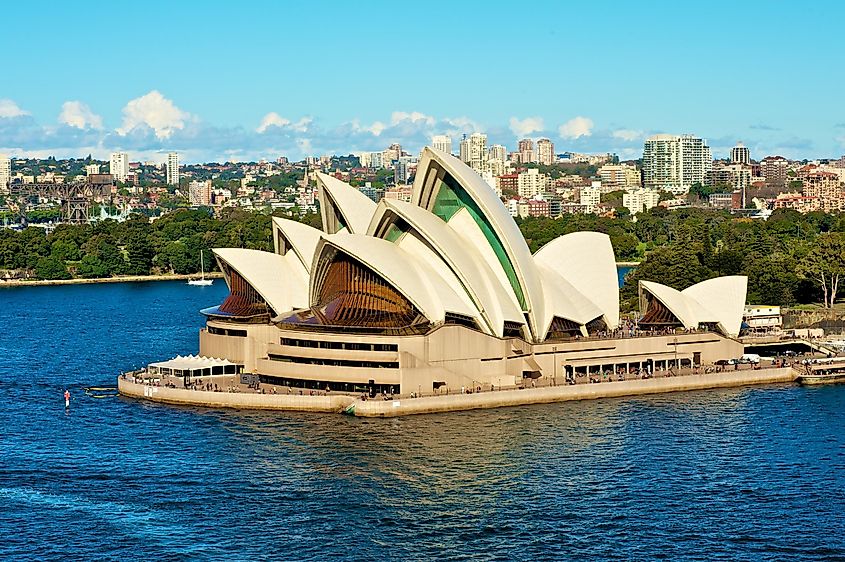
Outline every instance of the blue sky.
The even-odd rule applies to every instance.
[[[395,141],[416,151],[435,133],[487,132],[491,140],[513,148],[518,137],[551,137],[558,151],[617,152],[624,157],[639,157],[644,136],[658,132],[698,134],[707,138],[718,158],[739,139],[752,148],[754,158],[776,153],[795,158],[838,157],[845,152],[841,27],[845,6],[836,3],[738,2],[683,3],[679,2],[358,2],[28,2],[5,3],[0,49],[6,55],[0,89],[0,151],[16,155],[103,156],[116,149],[128,150],[133,159],[161,159],[161,152],[180,150],[185,161],[269,158],[380,149]]]

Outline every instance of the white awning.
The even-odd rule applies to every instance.
[[[165,361],[150,363],[147,370],[152,373],[174,374],[177,370],[179,375],[192,374],[201,375],[224,374],[236,374],[240,365],[232,362],[227,359],[191,355],[187,356],[179,356]]]

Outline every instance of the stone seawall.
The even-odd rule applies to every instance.
[[[0,287],[45,286],[91,284],[118,283],[157,281],[167,281],[195,279],[200,277],[198,273],[196,274],[173,274],[151,275],[123,276],[100,278],[77,278],[61,280],[12,279],[0,280]],[[220,272],[205,272],[206,279],[222,279],[224,275]]]
[[[312,396],[302,395],[218,392],[152,386],[135,383],[118,377],[118,390],[121,395],[163,403],[220,408],[257,409],[316,412],[323,413],[341,413],[356,399],[347,395]]]
[[[118,378],[118,389],[121,395],[163,403],[222,408],[282,410],[326,413],[342,413],[364,417],[388,417],[559,402],[565,401],[630,396],[764,384],[787,383],[795,381],[796,372],[790,368],[771,368],[766,369],[624,381],[486,392],[474,394],[458,394],[417,398],[405,398],[384,401],[379,399],[363,400],[352,396],[339,394],[322,396],[197,391],[145,385]]]
[[[796,372],[789,368],[773,368],[701,375],[695,375],[602,383],[487,392],[474,394],[440,396],[388,401],[379,400],[355,401],[346,410],[347,414],[365,417],[391,417],[407,415],[559,402],[564,401],[617,397],[764,384],[794,382]]]

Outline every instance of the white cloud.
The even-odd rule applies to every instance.
[[[423,123],[430,126],[434,125],[437,120],[433,117],[417,111],[408,112],[400,111],[396,111],[391,114],[391,125],[397,125],[404,121],[409,121],[412,123]]]
[[[558,130],[561,137],[571,139],[577,139],[581,137],[591,136],[594,124],[592,120],[586,117],[581,116],[577,116],[560,126]]]
[[[142,96],[129,101],[123,109],[123,125],[116,130],[120,135],[125,135],[137,127],[144,125],[152,129],[158,139],[168,139],[175,131],[184,129],[186,121],[192,119],[192,115],[180,109],[170,100],[166,98],[156,89]]]
[[[10,118],[29,115],[29,112],[22,109],[11,99],[0,99],[0,118]]]
[[[259,133],[265,133],[271,127],[277,127],[281,129],[290,129],[299,132],[306,132],[313,121],[311,117],[304,117],[296,122],[292,122],[288,119],[275,112],[270,112],[263,117],[259,125],[255,131]]]
[[[626,129],[620,129],[612,132],[612,136],[615,138],[630,142],[638,139],[643,136],[643,132],[641,131]]]
[[[544,130],[544,120],[540,117],[528,117],[521,120],[515,117],[511,117],[509,121],[510,130],[518,137],[526,137],[532,133]]]
[[[81,129],[103,129],[102,117],[96,114],[85,104],[79,101],[66,101],[62,106],[62,110],[58,118],[59,122],[69,126]]]

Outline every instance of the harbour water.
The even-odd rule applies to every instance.
[[[195,352],[202,319],[197,310],[221,301],[226,287],[219,281],[207,288],[173,282],[0,289],[0,537],[0,559],[290,560],[299,559],[575,559],[826,560],[845,559],[845,386],[810,388],[781,385],[398,418],[382,420],[276,412],[221,411],[157,405],[120,398],[94,399],[83,394],[86,386],[113,385],[116,372],[179,353]],[[71,389],[71,409],[64,411],[63,388]]]

